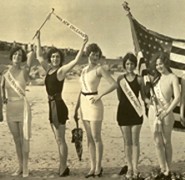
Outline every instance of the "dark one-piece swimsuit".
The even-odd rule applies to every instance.
[[[59,124],[65,125],[67,118],[68,120],[68,109],[66,105],[61,96],[63,89],[64,80],[60,81],[57,78],[57,69],[55,72],[51,74],[47,73],[45,80],[46,91],[47,91],[49,101],[49,117],[50,123],[54,124],[56,128],[57,128]]]
[[[143,119],[142,115],[140,118],[139,116],[134,108],[123,91],[121,91],[120,99],[117,111],[117,117],[118,125],[121,126],[128,126],[139,125],[143,123]],[[137,74],[133,81],[129,82],[125,75],[124,77],[132,90],[138,99],[140,88],[140,86],[137,79]]]

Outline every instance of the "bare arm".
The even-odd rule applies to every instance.
[[[109,72],[104,69],[104,68],[100,66],[98,69],[99,74],[104,78],[105,78],[105,80],[111,85],[107,87],[109,88],[105,88],[107,89],[98,96],[101,98],[102,98],[102,97],[116,89],[118,87],[117,83],[112,77],[109,73]]]
[[[120,102],[121,99],[121,90],[122,92],[120,85],[120,80],[124,77],[122,75],[118,77],[117,82],[118,85],[117,90],[117,97]]]
[[[160,119],[164,119],[164,117],[165,117],[176,107],[180,100],[180,89],[178,79],[175,75],[172,76],[171,85],[173,89],[173,93],[174,97],[170,105],[166,110],[159,112],[159,117]]]
[[[83,51],[87,42],[88,42],[88,38],[87,36],[84,40],[80,50],[79,51],[74,60],[71,61],[67,64],[62,66],[62,68],[61,66],[57,72],[58,79],[61,81],[62,80],[65,78],[66,74],[67,73],[79,62],[83,53]]]
[[[142,100],[145,101],[145,96],[146,98],[145,94],[144,85],[144,81],[142,77],[140,76],[138,76],[138,82],[140,86],[140,91]]]
[[[40,35],[40,31],[38,31],[37,34],[37,45],[36,52],[36,56],[39,62],[45,71],[48,71],[49,67],[48,64],[44,58],[42,49],[41,44]]]
[[[2,88],[0,88],[0,122],[4,121],[3,120],[3,106],[2,93]],[[2,81],[2,78],[1,79]]]
[[[78,110],[80,106],[80,97],[81,93],[79,93],[76,105],[75,110],[74,117],[75,121],[78,121],[79,117],[78,116]]]
[[[28,80],[30,71],[31,70],[31,66],[34,59],[36,58],[35,53],[34,51],[30,51],[27,55],[27,60],[26,65],[24,69],[24,76],[26,80]]]
[[[172,111],[174,111],[172,110],[176,107],[180,100],[180,89],[178,79],[174,74],[172,81],[172,86],[173,90],[174,98],[170,105],[166,111],[167,114]]]
[[[183,126],[185,126],[185,119],[184,115],[185,101],[185,79],[182,78],[181,81],[181,93],[180,108],[180,119]]]

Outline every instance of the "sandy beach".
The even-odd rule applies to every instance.
[[[63,93],[63,97],[69,109],[69,119],[67,123],[66,137],[69,151],[68,161],[68,165],[71,171],[70,176],[63,178],[59,178],[57,173],[59,164],[58,157],[58,150],[48,119],[48,109],[47,98],[44,86],[27,86],[27,96],[32,108],[32,130],[31,147],[29,164],[30,170],[30,175],[27,179],[34,180],[59,179],[74,180],[78,179],[81,180],[85,179],[84,176],[89,170],[89,159],[86,141],[86,136],[84,131],[83,144],[83,152],[82,161],[78,160],[74,145],[71,141],[71,130],[76,127],[73,118],[73,114],[75,105],[79,91],[80,90],[78,77],[65,81],[65,84]],[[105,110],[102,132],[102,136],[104,145],[104,155],[102,165],[104,170],[102,179],[108,180],[109,179],[120,179],[123,178],[116,175],[120,170],[122,166],[126,164],[124,156],[124,149],[122,136],[116,121],[116,114],[118,101],[116,95],[116,91],[103,98]],[[15,177],[11,177],[11,173],[17,168],[17,161],[14,144],[5,119],[0,125],[0,179],[5,180],[18,180],[23,178],[21,176]],[[149,126],[146,118],[142,127],[140,140],[141,148],[139,167],[140,172],[144,174],[150,173],[152,169],[157,167],[158,163],[156,157],[155,150]],[[185,145],[184,140],[185,136],[185,132],[181,132],[173,131],[172,139],[173,147],[173,171],[185,172]],[[102,82],[100,91],[106,86],[106,82]],[[80,127],[83,127],[80,120]]]

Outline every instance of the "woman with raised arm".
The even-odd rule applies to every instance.
[[[140,144],[139,140],[140,136],[140,131],[142,126],[143,120],[143,114],[141,106],[141,104],[138,98],[140,93],[143,100],[144,98],[143,79],[142,80],[141,76],[137,75],[134,71],[137,65],[137,60],[136,56],[132,53],[128,53],[124,56],[123,61],[123,68],[124,68],[126,72],[118,77],[118,83],[117,94],[119,102],[117,113],[117,117],[118,125],[119,125],[123,136],[124,142],[125,154],[127,162],[128,170],[126,176],[128,179],[131,178],[137,179],[138,177],[138,163],[140,151]]]
[[[170,176],[171,165],[172,159],[172,151],[171,136],[174,123],[174,119],[173,110],[176,107],[180,100],[180,89],[178,79],[175,74],[173,74],[170,68],[169,63],[170,62],[167,54],[165,53],[159,52],[153,55],[152,60],[153,67],[151,68],[156,72],[154,77],[155,77],[152,83],[151,94],[151,101],[147,100],[147,102],[149,105],[149,114],[148,116],[153,136],[160,168],[161,171],[157,178],[159,179],[166,178]]]
[[[88,57],[88,64],[82,71],[80,81],[81,79],[81,89],[75,110],[75,114],[74,116],[77,121],[78,117],[78,110],[80,106],[81,118],[83,122],[87,136],[88,147],[90,154],[90,159],[91,165],[90,170],[85,177],[87,178],[96,176],[101,177],[103,172],[102,166],[103,146],[101,135],[102,122],[103,118],[104,108],[101,98],[111,92],[117,88],[117,83],[101,65],[99,65],[102,54],[101,50],[97,44],[91,44],[86,48],[86,53]],[[103,92],[98,92],[99,83],[103,77],[110,85],[106,87]]]
[[[10,52],[10,60],[12,61],[12,65],[3,75],[2,84],[3,102],[6,103],[6,112],[7,122],[11,133],[12,133],[15,144],[18,159],[19,167],[11,176],[17,176],[22,174],[23,177],[27,177],[29,174],[28,165],[29,151],[29,147],[31,128],[31,114],[30,107],[27,101],[25,93],[26,86],[28,82],[29,78],[29,74],[31,65],[31,61],[35,58],[33,51],[29,52],[27,56],[24,50],[20,47],[14,47]],[[23,67],[23,62],[28,62]]]
[[[68,176],[70,171],[67,165],[68,149],[65,139],[65,136],[66,122],[68,118],[68,109],[65,103],[62,98],[62,93],[64,81],[65,78],[67,73],[79,62],[83,52],[85,45],[88,41],[88,37],[85,38],[81,48],[78,53],[75,59],[71,61],[67,64],[63,66],[64,60],[64,55],[59,49],[55,48],[51,48],[48,53],[47,56],[47,61],[45,61],[41,47],[40,37],[40,33],[38,30],[37,35],[37,58],[44,69],[47,72],[45,80],[46,91],[47,91],[49,102],[49,117],[50,123],[58,145],[60,161],[59,170],[59,176],[64,177],[64,176]]]

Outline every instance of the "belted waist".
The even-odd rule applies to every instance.
[[[48,95],[48,100],[51,101],[58,100],[62,100],[61,94],[59,93],[55,93],[57,94],[52,95],[54,96]]]
[[[81,94],[85,95],[83,96],[93,95],[97,95],[98,94],[97,90],[96,92],[82,92],[81,90]]]

